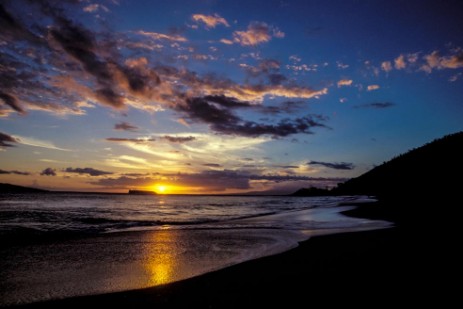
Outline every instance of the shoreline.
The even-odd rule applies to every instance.
[[[399,270],[394,268],[402,263],[392,255],[390,250],[391,240],[398,236],[396,228],[357,232],[352,232],[321,236],[316,236],[300,243],[296,248],[274,255],[251,260],[192,278],[155,287],[106,294],[83,296],[42,302],[12,307],[10,308],[81,308],[87,306],[145,308],[185,308],[190,307],[209,308],[238,308],[250,304],[258,306],[271,306],[277,303],[295,306],[309,298],[316,301],[333,294],[349,292],[352,281],[364,282],[355,287],[369,292],[371,296],[378,295],[372,288],[372,283],[392,281]],[[373,271],[361,271],[373,268],[379,256],[390,259],[392,263],[387,267]],[[408,268],[409,264],[405,262],[399,269]],[[397,292],[406,286],[396,286]]]
[[[323,301],[336,304],[357,303],[373,298],[380,299],[382,304],[387,303],[394,304],[399,301],[417,301],[429,292],[425,299],[429,299],[430,295],[438,296],[435,290],[444,280],[442,270],[450,266],[423,269],[422,264],[416,262],[430,254],[426,238],[417,237],[422,231],[411,231],[400,226],[367,231],[349,232],[312,237],[299,243],[299,246],[279,254],[254,259],[188,279],[154,287],[105,294],[81,296],[8,307],[12,308],[81,308],[85,306],[144,308],[185,308],[189,307],[210,308],[240,308],[250,306],[274,306],[278,304],[287,307],[295,307],[310,300],[315,302]],[[347,216],[378,217],[377,203],[359,205],[356,209],[347,211]],[[368,209],[371,205],[376,209]]]

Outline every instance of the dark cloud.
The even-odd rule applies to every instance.
[[[197,139],[193,136],[181,137],[165,135],[161,138],[164,139],[172,143],[184,143],[192,141]]]
[[[210,163],[201,164],[204,166],[209,167],[219,167],[223,166],[221,164],[211,163]]]
[[[307,103],[303,101],[285,101],[276,106],[261,106],[257,107],[262,113],[267,114],[273,115],[284,114],[291,114],[300,111]]]
[[[125,173],[121,175],[131,177],[138,177],[147,176],[150,174],[148,173]]]
[[[47,176],[56,176],[56,172],[55,169],[49,168],[47,168],[43,170],[40,174],[40,175]]]
[[[0,91],[0,100],[1,100],[7,105],[17,112],[24,115],[25,111],[20,105],[18,101],[15,96],[5,93],[4,93]]]
[[[129,177],[126,175],[116,178],[102,178],[89,183],[99,186],[123,189],[127,189],[131,187],[151,185],[160,179],[164,182],[171,183],[177,185],[189,187],[204,188],[208,190],[220,192],[229,189],[239,189],[243,190],[251,188],[250,181],[255,180],[264,180],[276,184],[297,181],[308,181],[319,184],[334,184],[347,180],[344,178],[333,178],[313,177],[293,175],[261,175],[249,173],[242,171],[220,170],[208,170],[197,173],[185,174],[180,173],[174,174],[163,174],[156,177],[136,177],[138,176]]]
[[[208,95],[203,97],[204,100],[210,103],[215,103],[226,108],[243,108],[252,107],[253,105],[248,102],[238,100],[238,99],[232,97],[228,97],[224,95]]]
[[[35,35],[31,32],[16,18],[12,14],[6,10],[4,6],[0,2],[0,29],[3,29],[0,32],[0,38],[4,38],[8,40],[18,38],[30,40],[34,40],[36,39]]]
[[[257,79],[263,83],[267,83],[271,85],[280,85],[286,81],[287,81],[287,77],[280,73],[280,69],[281,65],[279,61],[272,59],[265,59],[260,61],[256,68],[255,66],[245,65],[244,67],[247,74],[249,78]]]
[[[100,22],[79,22],[80,15],[73,12],[80,12],[89,4],[85,1],[34,1],[20,0],[7,2],[0,7],[0,35],[8,44],[0,45],[0,100],[4,103],[0,108],[0,115],[8,115],[11,109],[22,114],[30,108],[62,114],[85,114],[87,106],[98,103],[120,110],[128,105],[134,108],[151,111],[161,106],[188,114],[190,121],[199,121],[209,124],[211,129],[219,133],[252,136],[265,134],[277,137],[298,133],[310,133],[310,128],[323,125],[323,118],[312,116],[291,120],[277,120],[267,123],[249,121],[237,116],[236,108],[252,108],[255,113],[266,112],[265,108],[259,109],[260,103],[266,96],[293,98],[313,98],[327,93],[326,89],[315,91],[307,87],[288,85],[286,77],[280,73],[281,64],[275,59],[263,59],[247,74],[254,77],[253,84],[239,84],[232,80],[208,72],[201,76],[195,72],[162,63],[176,63],[175,57],[181,49],[185,49],[187,40],[183,36],[141,31],[125,32],[110,31],[103,15],[106,10],[99,11]],[[235,42],[245,46],[253,46],[267,41],[274,37],[284,37],[283,33],[276,28],[262,23],[252,23],[246,31],[238,31],[234,33]],[[280,110],[270,107],[267,112],[275,116],[286,111],[283,105]],[[115,129],[131,131],[135,129],[118,123]],[[176,42],[170,45],[158,40]]]
[[[99,176],[112,174],[114,173],[110,172],[99,170],[92,168],[87,167],[85,168],[73,168],[69,167],[64,170],[64,171],[68,173],[87,174],[91,176]]]
[[[356,108],[368,108],[383,109],[392,107],[396,105],[395,103],[389,102],[373,102],[375,103],[370,103],[353,106]]]
[[[355,168],[355,166],[353,163],[341,162],[332,163],[328,162],[315,161],[311,161],[306,164],[313,165],[319,165],[324,166],[328,168],[340,170],[351,170]]]
[[[254,180],[265,180],[274,182],[279,183],[279,182],[294,181],[312,181],[325,182],[323,181],[330,182],[336,181],[339,182],[344,181],[347,179],[345,178],[335,178],[315,177],[299,175],[249,175],[249,179]]]
[[[11,174],[22,175],[27,176],[25,175],[30,175],[32,174],[28,172],[24,172],[15,170],[8,170],[10,171],[0,169],[0,174]]]
[[[161,82],[159,76],[147,66],[147,60],[135,61],[122,57],[118,34],[110,35],[105,26],[100,29],[87,28],[65,15],[71,10],[82,10],[82,1],[19,1],[10,6],[15,15],[10,13],[0,4],[0,37],[10,44],[0,46],[1,58],[10,58],[0,62],[0,75],[2,98],[5,103],[18,112],[23,113],[25,109],[17,102],[35,106],[48,111],[72,113],[84,113],[73,105],[77,102],[90,99],[105,105],[118,109],[123,108],[127,99],[132,95],[141,98],[151,97],[155,88]],[[30,20],[33,11],[34,21]],[[2,84],[5,79],[9,84]]]
[[[114,130],[132,131],[133,132],[138,130],[139,129],[138,127],[126,122],[122,122],[115,124]]]
[[[272,73],[267,75],[268,80],[271,85],[279,85],[286,81],[287,81],[287,77],[285,75],[278,73]]]
[[[15,146],[10,143],[17,143],[18,141],[17,139],[5,133],[0,132],[0,148],[7,147],[13,147]]]
[[[104,140],[114,142],[125,142],[142,143],[155,141],[155,139],[153,138],[107,138]]]
[[[209,124],[211,129],[219,133],[253,137],[263,135],[270,135],[274,137],[284,137],[289,135],[301,133],[312,134],[311,129],[315,127],[323,127],[328,128],[322,123],[327,119],[320,115],[307,115],[309,116],[293,119],[281,119],[277,124],[261,123],[244,120],[234,114],[230,108],[227,108],[227,104],[234,106],[238,105],[236,99],[230,97],[228,102],[226,96],[220,96],[220,100],[215,97],[205,96],[207,97],[199,97],[186,100],[186,104],[180,105],[176,109],[185,113],[192,120],[200,121]],[[220,102],[220,106],[217,105],[218,102]]]
[[[121,176],[117,178],[105,178],[99,179],[95,181],[90,182],[91,184],[105,187],[120,188],[128,188],[136,186],[144,186],[151,185],[158,179],[150,177],[135,177]]]

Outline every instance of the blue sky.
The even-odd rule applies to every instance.
[[[460,1],[115,1],[0,1],[0,73],[0,181],[52,189],[123,192],[131,188],[159,190],[161,185],[166,193],[225,193],[255,191],[283,193],[310,186],[331,187],[346,179],[357,176],[396,155],[446,134],[463,130],[463,36],[463,6]]]

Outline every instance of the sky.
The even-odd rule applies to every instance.
[[[463,129],[463,1],[359,0],[333,1],[265,1],[171,0],[167,1],[109,0],[68,0],[54,1],[0,0],[0,182],[56,190],[126,192],[130,189],[154,190],[160,193],[222,194],[251,192],[290,193],[300,188],[313,186],[327,188],[362,174],[385,161],[434,139]]]

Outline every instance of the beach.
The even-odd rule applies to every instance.
[[[109,308],[113,307],[142,308],[237,308],[253,306],[273,306],[277,305],[292,308],[298,307],[300,303],[348,304],[377,307],[375,305],[393,305],[398,303],[421,304],[433,302],[444,304],[452,299],[451,289],[444,277],[452,273],[454,263],[449,258],[448,246],[436,242],[429,232],[399,226],[370,231],[353,232],[313,237],[301,243],[295,248],[286,252],[249,261],[223,269],[181,281],[149,288],[105,294],[70,298],[36,303],[24,306],[20,308],[79,308],[92,306]],[[440,254],[436,257],[429,257],[436,249]],[[360,208],[369,208],[368,204]]]

